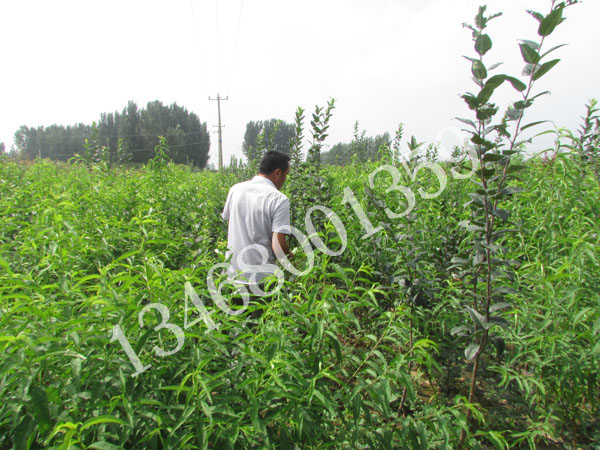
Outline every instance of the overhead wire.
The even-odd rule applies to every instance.
[[[204,62],[205,60],[202,49],[203,49],[201,36],[200,35],[200,29],[195,12],[194,3],[193,5],[193,0],[190,0],[190,2],[195,29],[196,34],[198,42],[198,46],[200,55],[200,61],[202,69],[204,80],[204,84],[206,92],[208,93],[208,79],[206,69]]]
[[[220,90],[219,75],[219,70],[220,66],[219,61],[219,17],[218,4],[218,0],[215,0],[215,37],[216,53],[215,51],[216,57],[216,65],[217,87],[217,94]]]
[[[230,73],[228,86],[226,95],[228,96],[230,91],[233,77],[234,65],[237,48],[238,41],[239,37],[240,27],[242,16],[243,6],[244,0],[241,0],[236,33],[232,57]]]

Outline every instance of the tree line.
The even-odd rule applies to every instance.
[[[265,150],[276,150],[290,155],[290,140],[295,136],[295,125],[275,118],[264,121],[251,121],[247,123],[242,146],[242,150],[248,162],[260,159]],[[333,165],[346,165],[355,162],[362,162],[379,160],[385,153],[389,153],[392,143],[389,132],[374,137],[367,136],[365,130],[360,131],[359,124],[357,121],[354,126],[354,132],[352,141],[348,143],[340,142],[332,146],[329,151],[320,153],[321,163]]]
[[[14,147],[18,156],[23,159],[48,158],[67,162],[77,154],[82,155],[92,147],[94,153],[106,157],[111,163],[146,163],[154,157],[154,149],[159,141],[158,136],[166,137],[169,148],[169,155],[175,163],[190,164],[199,168],[205,168],[209,159],[210,137],[206,123],[201,123],[197,115],[174,103],[168,106],[159,101],[151,101],[141,110],[134,101],[129,101],[127,106],[120,112],[101,114],[99,122],[90,125],[81,123],[67,126],[56,125],[33,127],[21,126],[15,134]],[[265,151],[273,149],[290,155],[290,142],[295,137],[296,128],[294,124],[273,118],[268,120],[247,122],[241,149],[249,165],[259,160]],[[348,143],[337,143],[319,156],[324,164],[341,165],[380,159],[382,154],[390,151],[391,141],[389,133],[372,137],[359,130],[359,123],[355,122],[353,140]],[[4,144],[0,144],[0,154],[4,149]]]
[[[203,169],[208,161],[210,146],[210,136],[205,122],[201,123],[197,115],[174,103],[168,106],[159,101],[148,102],[145,109],[139,108],[135,102],[130,100],[122,112],[102,113],[99,122],[91,125],[81,123],[69,126],[57,125],[33,127],[21,126],[15,134],[14,143],[18,156],[25,159],[33,159],[37,157],[66,161],[78,154],[82,154],[90,145],[98,147],[97,151],[106,155],[111,162],[120,162],[145,163],[155,156],[154,148],[159,142],[158,136],[166,136],[169,147],[169,155],[175,163],[190,164]]]

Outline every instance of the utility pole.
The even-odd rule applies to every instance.
[[[222,143],[222,133],[221,114],[220,103],[222,99],[223,101],[228,100],[228,97],[222,98],[220,96],[218,92],[216,99],[209,97],[209,100],[212,101],[216,100],[218,106],[218,167],[220,172],[223,168],[223,164]]]

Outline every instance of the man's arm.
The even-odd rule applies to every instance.
[[[221,216],[224,221],[229,222],[230,214],[230,206],[232,193],[230,188],[228,194],[224,208]]]
[[[271,247],[276,257],[279,258],[286,255],[291,256],[290,250],[286,240],[286,234],[290,233],[290,213],[289,200],[285,197],[278,205],[273,217],[272,234],[272,240]]]
[[[272,248],[275,255],[278,259],[283,256],[290,255],[290,250],[286,238],[286,234],[277,232],[272,232]]]

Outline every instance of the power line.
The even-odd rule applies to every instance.
[[[205,64],[202,63],[205,60],[202,49],[203,49],[202,41],[199,30],[198,22],[197,20],[193,3],[193,0],[190,0],[190,4],[191,6],[193,19],[195,27],[195,30],[198,42],[198,47],[201,59],[202,72],[204,77],[205,88],[208,92],[208,79]]]
[[[239,36],[240,27],[242,15],[243,7],[244,0],[241,0],[240,6],[240,10],[239,14],[235,40],[234,45],[233,53],[232,57],[230,74],[228,87],[227,91],[227,95],[229,94],[231,86],[233,76],[235,56],[236,56],[237,45]]]
[[[218,37],[219,25],[218,2],[218,0],[215,0],[215,29],[216,59],[216,64],[217,86],[217,92],[219,92],[219,66],[220,68],[219,59],[219,41]]]

